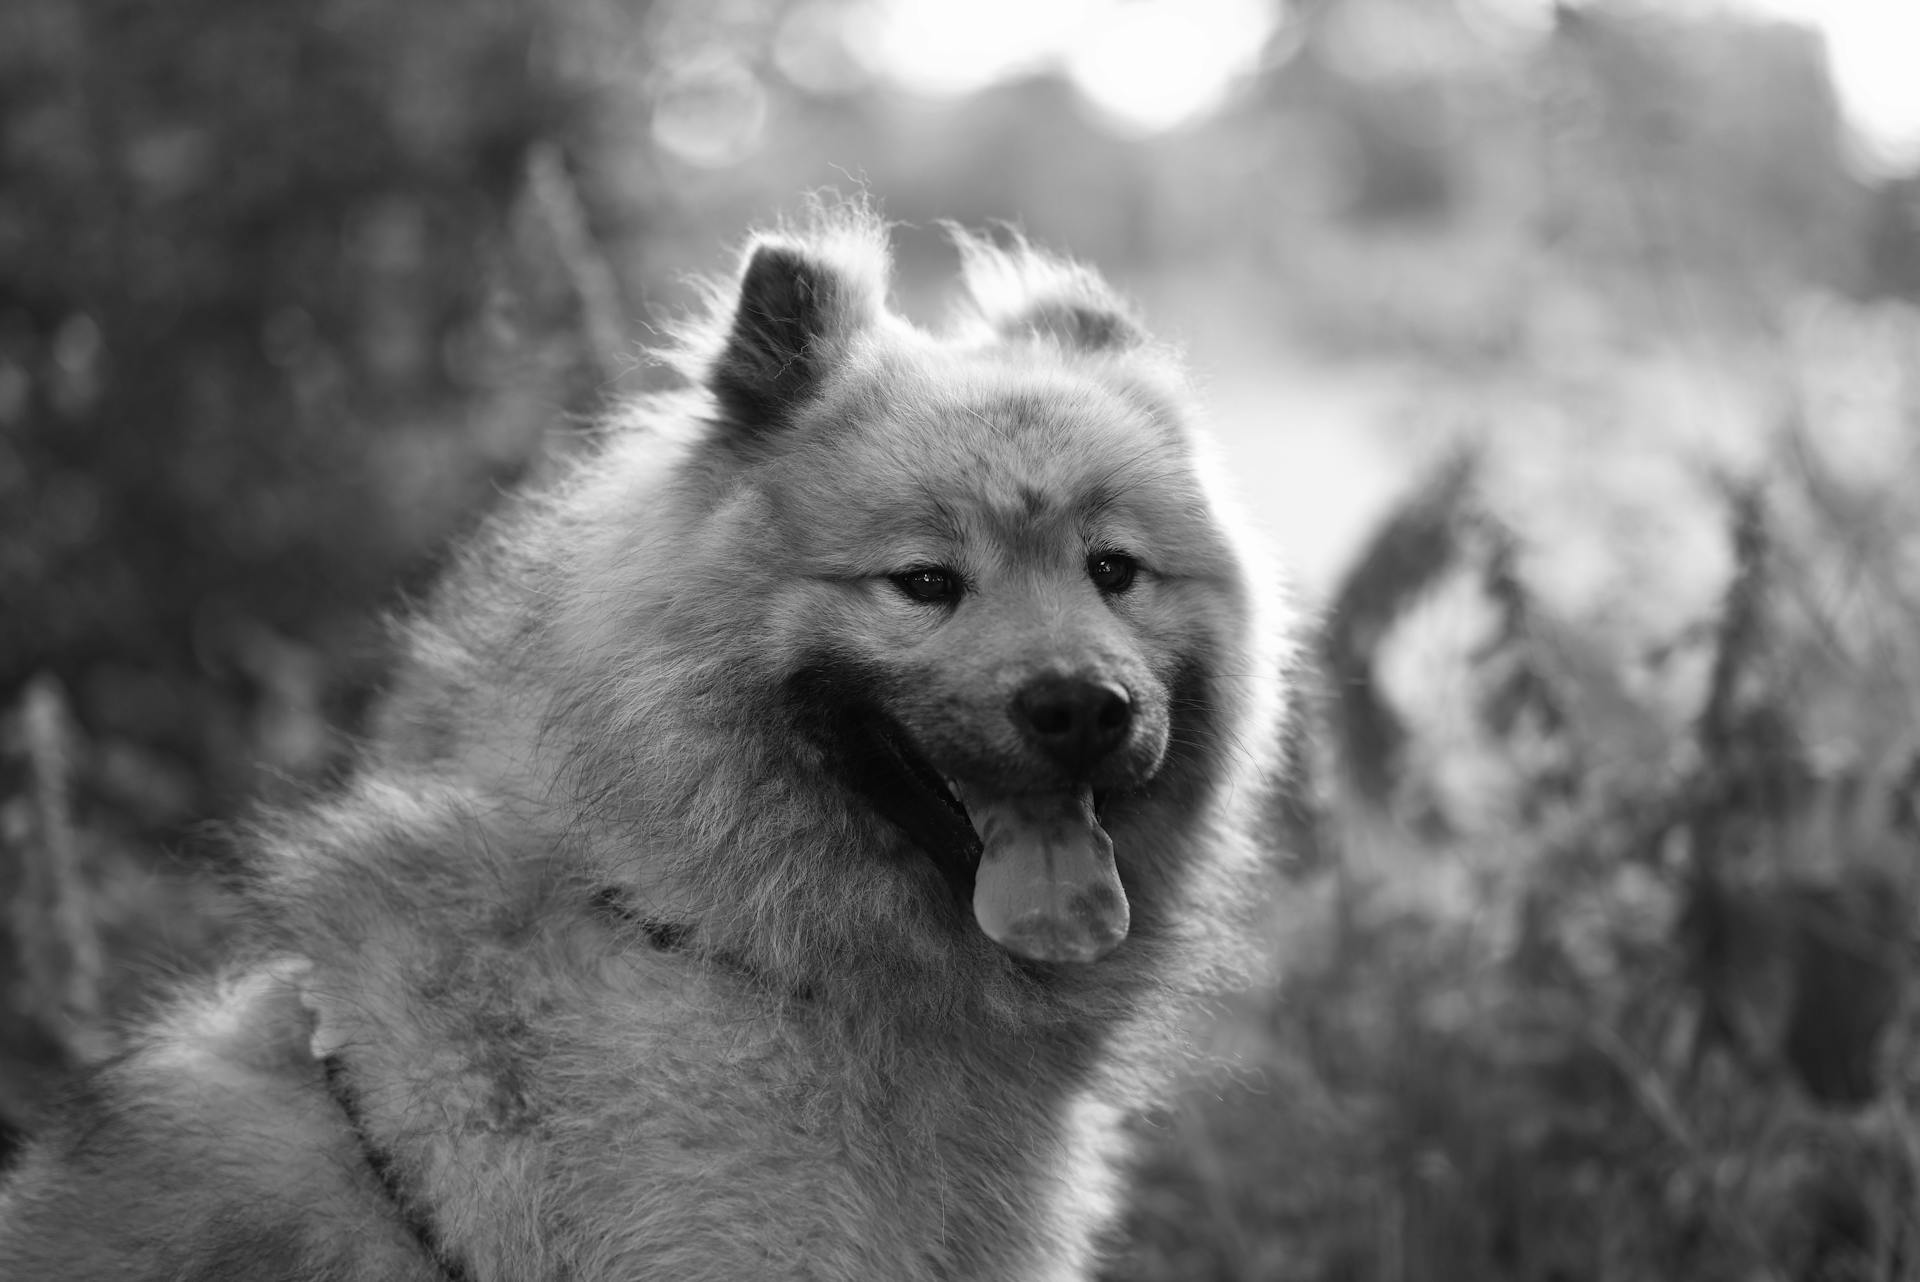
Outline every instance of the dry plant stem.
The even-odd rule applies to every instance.
[[[1580,1031],[1588,1041],[1621,1075],[1650,1121],[1695,1165],[1704,1162],[1709,1156],[1698,1142],[1657,1073],[1603,1019],[1584,1018]],[[1716,1209],[1757,1260],[1765,1260],[1770,1251],[1759,1228],[1729,1206],[1726,1197],[1716,1188],[1712,1195]],[[1773,1282],[1789,1282],[1785,1275],[1769,1265],[1761,1265],[1761,1275]]]
[[[101,993],[105,965],[97,918],[83,871],[71,803],[75,737],[63,695],[52,678],[43,674],[28,683],[22,699],[22,719],[31,779],[33,832],[25,844],[20,896],[12,906],[12,926],[20,944],[22,967],[35,1014],[80,1062],[96,1059],[110,1050],[102,1025]]]
[[[544,141],[529,151],[526,169],[527,188],[554,243],[554,248],[565,267],[578,310],[577,322],[596,376],[603,385],[612,383],[632,361],[627,352],[626,334],[621,319],[625,312],[616,275],[594,238],[580,193],[558,145]]]

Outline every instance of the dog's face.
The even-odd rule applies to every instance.
[[[777,650],[794,658],[787,678],[798,723],[860,800],[899,826],[970,899],[978,926],[1012,953],[1038,961],[1095,961],[1120,943],[1128,929],[1126,832],[1110,838],[1102,819],[1112,797],[1149,791],[1175,751],[1196,749],[1204,714],[1188,676],[1246,624],[1239,567],[1212,516],[1171,397],[1137,372],[1131,323],[1082,297],[1042,333],[1031,320],[963,344],[937,344],[911,330],[877,333],[877,318],[856,327],[835,312],[849,286],[816,264],[761,253],[743,284],[742,317],[800,316],[780,360],[756,349],[757,368],[788,376],[811,360],[819,367],[798,392],[735,397],[733,409],[758,429],[741,447],[759,526],[787,566],[764,613]]]

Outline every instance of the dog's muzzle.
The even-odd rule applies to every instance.
[[[1016,957],[1046,963],[1087,963],[1105,957],[1125,939],[1131,912],[1116,866],[1112,842],[1100,823],[1095,790],[1135,726],[1132,703],[1122,686],[1092,678],[1047,676],[1026,683],[1013,698],[1007,713],[1048,777],[1030,791],[1006,791],[1004,784],[947,776],[937,769],[904,726],[881,710],[873,696],[883,677],[854,663],[823,656],[795,673],[789,683],[800,727],[822,747],[830,767],[880,815],[898,826],[936,866],[986,935]]]

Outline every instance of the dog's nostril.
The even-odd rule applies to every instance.
[[[1062,704],[1036,704],[1028,709],[1029,726],[1037,733],[1043,736],[1053,736],[1071,733],[1073,726],[1073,715],[1071,709]]]
[[[1014,697],[1014,719],[1034,745],[1067,769],[1085,769],[1122,743],[1131,722],[1131,701],[1125,689],[1112,682],[1080,678],[1046,677],[1031,682]]]

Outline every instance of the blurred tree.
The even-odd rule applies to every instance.
[[[1839,286],[1856,280],[1864,258],[1865,192],[1846,170],[1844,121],[1817,32],[1793,25],[1756,23],[1731,14],[1667,13],[1653,6],[1560,6],[1546,61],[1558,141],[1551,215],[1556,233],[1602,262],[1683,275],[1732,289],[1734,306],[1751,309],[1754,295],[1806,281]]]
[[[508,354],[501,292],[513,248],[512,216],[530,147],[564,132],[573,102],[554,69],[557,18],[534,0],[372,5],[350,1],[192,0],[161,6],[103,0],[17,0],[0,16],[0,601],[0,696],[44,668],[67,682],[86,724],[179,757],[197,777],[229,777],[225,733],[201,701],[209,678],[259,682],[235,636],[266,630],[309,641],[372,603],[475,498],[488,474],[517,467],[530,435],[485,450],[433,450],[434,439],[474,421],[494,363]]]
[[[404,5],[294,0],[12,0],[0,8],[0,883],[15,910],[0,925],[0,1133],[18,1120],[50,1064],[101,1054],[102,1015],[133,998],[122,979],[164,953],[204,947],[221,914],[212,889],[155,864],[156,843],[231,808],[275,776],[310,785],[335,762],[338,695],[365,683],[373,607],[533,454],[549,421],[604,381],[608,303],[582,269],[587,223],[568,181],[565,148],[591,104],[568,70],[587,19],[536,0],[422,0]]]

